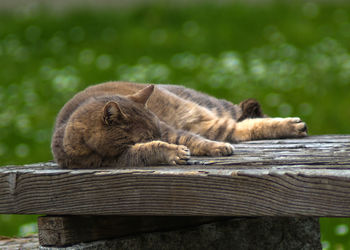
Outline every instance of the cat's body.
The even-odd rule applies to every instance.
[[[258,139],[297,137],[306,136],[306,125],[298,118],[268,118],[264,116],[258,103],[254,100],[250,99],[236,105],[224,100],[220,100],[202,93],[176,85],[148,85],[125,82],[110,82],[92,86],[77,94],[63,107],[57,118],[52,143],[52,150],[56,161],[64,168],[86,168],[151,165],[156,164],[184,164],[189,158],[190,154],[195,155],[220,156],[233,154],[233,148],[230,143]]]

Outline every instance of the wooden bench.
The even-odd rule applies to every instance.
[[[46,163],[18,166],[8,166],[0,168],[0,214],[44,214],[38,219],[39,241],[43,249],[47,246],[61,247],[86,242],[122,237],[108,243],[100,241],[100,247],[115,244],[113,248],[130,248],[157,249],[157,244],[165,249],[177,249],[180,243],[183,249],[199,249],[204,246],[212,246],[219,250],[234,245],[236,249],[257,248],[284,246],[310,246],[304,249],[320,249],[318,217],[350,217],[350,135],[332,135],[328,136],[313,136],[301,139],[251,141],[235,145],[235,154],[230,157],[193,157],[186,166],[158,166],[134,168],[81,170],[62,170],[54,163]],[[237,247],[241,243],[242,248]]]

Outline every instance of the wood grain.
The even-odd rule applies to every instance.
[[[105,239],[117,238],[123,236],[145,232],[166,231],[186,228],[217,221],[227,220],[232,217],[207,217],[161,216],[43,216],[38,218],[39,241],[41,246],[64,246],[76,244],[82,242],[88,242]]]
[[[313,217],[246,217],[242,218],[232,217],[222,217],[214,222],[208,221],[214,217],[175,217],[133,216],[129,217],[109,216],[66,216],[52,217],[39,217],[39,237],[41,246],[67,247],[66,250],[81,249],[89,250],[94,249],[187,249],[195,250],[210,249],[235,249],[239,250],[254,249],[282,249],[286,250],[299,249],[322,249],[320,239],[320,231],[318,219]],[[41,247],[42,250],[53,250],[49,247]],[[168,227],[176,224],[182,228]],[[192,224],[199,221],[201,225]]]
[[[60,170],[55,163],[48,163],[19,166],[9,166],[0,168],[0,213],[25,214],[78,215],[116,215],[223,216],[350,216],[350,135],[333,135],[329,136],[314,136],[302,139],[254,141],[235,145],[235,153],[232,157],[210,158],[200,157],[191,159],[190,165],[173,167],[169,166],[159,166],[128,169]]]

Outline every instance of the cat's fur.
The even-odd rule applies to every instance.
[[[52,151],[55,159],[62,168],[88,168],[134,166],[161,164],[185,164],[191,155],[224,156],[233,154],[233,146],[229,143],[259,139],[302,137],[307,135],[305,123],[298,118],[269,118],[264,115],[258,102],[250,99],[236,105],[181,86],[171,85],[148,85],[126,82],[110,82],[92,86],[77,94],[64,106],[58,115],[52,140]]]

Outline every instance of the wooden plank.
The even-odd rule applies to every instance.
[[[297,139],[262,141],[249,142],[235,145],[236,150],[234,156],[217,158],[198,157],[191,160],[190,165],[173,167],[167,166],[155,166],[130,169],[62,170],[52,163],[18,166],[11,166],[0,168],[0,213],[71,215],[118,215],[225,216],[350,216],[350,135],[320,136]]]
[[[24,250],[37,249],[39,248],[39,244],[37,235],[30,235],[25,237],[19,238],[15,237],[17,238],[2,236],[0,236],[0,249],[5,250],[17,250],[19,249]]]
[[[231,217],[189,217],[179,216],[175,217],[163,216],[43,216],[38,218],[39,241],[41,246],[54,246],[59,247],[76,244],[82,242],[87,242],[105,239],[117,238],[123,236],[144,232],[165,231],[180,229],[196,226],[216,221],[227,220]]]
[[[297,249],[322,249],[320,241],[320,232],[318,219],[311,217],[260,217],[238,218],[226,217],[220,220],[196,226],[195,225],[183,227],[181,229],[170,230],[164,229],[168,222],[169,218],[153,217],[147,218],[145,217],[129,218],[135,221],[128,225],[129,219],[126,217],[120,220],[112,217],[103,217],[101,222],[98,217],[86,217],[82,220],[74,218],[79,216],[73,216],[71,217],[59,217],[60,224],[67,227],[55,227],[57,220],[42,229],[40,221],[39,224],[39,237],[42,250],[52,250],[52,247],[43,247],[43,245],[50,246],[54,245],[57,250],[64,248],[66,250],[73,250],[78,249],[82,250],[101,249],[189,249],[193,250],[212,249],[233,249],[237,250],[254,249],[282,249],[286,250]],[[144,224],[152,223],[157,220],[159,228],[154,232],[151,226],[151,232],[144,233],[131,233],[123,232],[122,228],[126,226],[126,230],[130,230],[133,225],[136,232],[139,226],[145,228]],[[177,217],[172,217],[170,223],[174,223],[178,219],[184,222],[193,220],[193,218]],[[112,235],[114,230],[126,236],[115,238],[111,240],[105,240]],[[43,217],[43,219],[50,221],[54,217]],[[100,240],[87,243],[97,238]],[[101,227],[95,225],[94,222],[100,225]],[[97,236],[92,231],[96,230]],[[40,231],[45,231],[43,236]],[[114,225],[110,222],[117,222]],[[90,219],[90,223],[85,221]],[[81,227],[75,224],[79,223]],[[55,235],[59,237],[51,237]],[[85,242],[80,244],[75,243]]]

